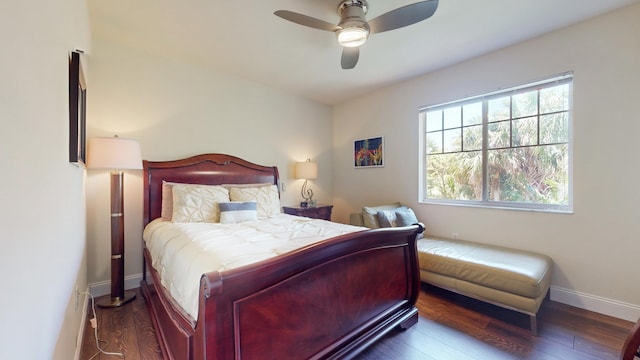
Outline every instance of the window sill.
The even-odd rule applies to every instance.
[[[487,209],[504,210],[514,211],[537,212],[563,214],[573,214],[574,212],[572,207],[558,207],[528,206],[517,207],[504,203],[489,204],[481,202],[469,202],[438,200],[422,200],[418,203],[430,205],[438,205],[462,207],[479,208]]]

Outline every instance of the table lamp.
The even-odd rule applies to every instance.
[[[298,179],[304,179],[305,181],[301,190],[301,194],[304,201],[300,205],[304,207],[309,206],[314,206],[314,200],[312,200],[313,195],[313,191],[307,188],[308,180],[312,179],[316,179],[318,174],[318,170],[317,163],[311,162],[311,160],[307,158],[306,162],[297,162],[295,165],[295,177]]]

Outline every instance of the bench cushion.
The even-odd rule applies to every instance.
[[[544,295],[549,288],[552,265],[552,260],[547,256],[532,252],[467,241],[426,236],[417,243],[420,268],[427,271],[458,279],[489,288],[530,298],[537,298]]]

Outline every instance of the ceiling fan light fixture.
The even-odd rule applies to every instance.
[[[391,10],[378,16],[371,21],[367,21],[365,16],[368,10],[367,0],[341,0],[337,10],[341,21],[336,25],[316,18],[286,10],[278,10],[273,14],[291,22],[312,28],[335,33],[338,43],[343,47],[342,51],[341,64],[342,69],[353,69],[358,62],[359,54],[359,47],[367,41],[369,35],[388,31],[411,25],[431,17],[437,9],[439,0],[423,0]]]
[[[347,47],[357,47],[363,45],[366,41],[370,32],[366,28],[360,27],[354,26],[356,27],[348,27],[337,31],[337,35],[338,41],[342,46]]]

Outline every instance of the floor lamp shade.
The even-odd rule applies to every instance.
[[[91,169],[105,169],[114,170],[137,169],[142,169],[142,162],[140,144],[135,140],[116,137],[105,137],[93,138],[89,140],[87,165]]]
[[[97,302],[99,307],[116,307],[124,305],[135,298],[135,293],[125,294],[124,283],[124,229],[123,170],[134,169],[142,169],[142,162],[140,146],[136,140],[120,138],[116,136],[108,138],[93,138],[89,140],[87,164],[88,169],[111,169],[111,298]]]

